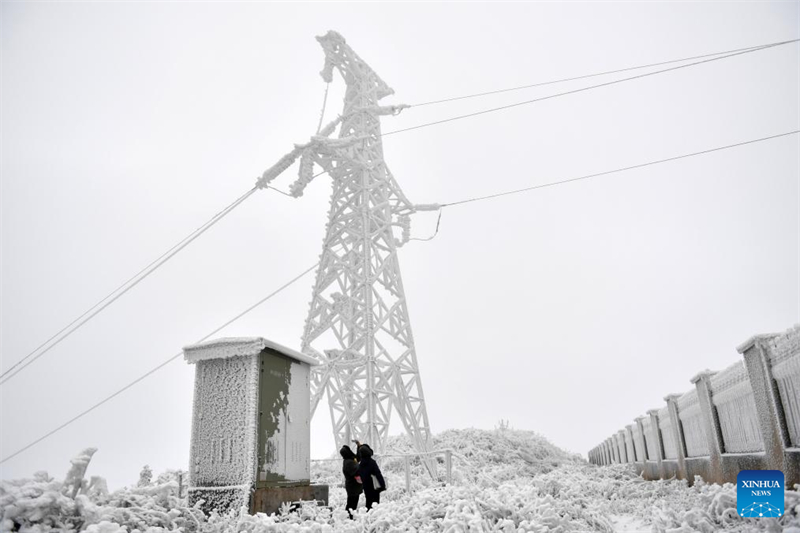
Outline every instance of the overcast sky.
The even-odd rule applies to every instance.
[[[800,37],[798,2],[456,4],[2,3],[2,369],[8,368],[115,287],[252,186],[259,173],[316,130],[324,91],[322,51],[313,37],[335,28],[397,93],[384,103],[416,103]],[[753,334],[783,330],[800,321],[800,174],[798,137],[794,136],[681,161],[444,210],[439,236],[430,242],[412,242],[399,253],[432,430],[494,426],[504,418],[515,428],[535,430],[568,450],[583,453],[651,407],[662,407],[664,395],[690,389],[689,378],[703,368],[720,369],[740,359],[735,347]],[[568,178],[799,129],[798,48],[795,44],[385,138],[385,159],[411,202],[441,203]],[[147,280],[0,389],[0,455],[7,456],[176,353],[313,264],[321,250],[331,185],[326,176],[315,181],[300,200],[261,190]],[[106,405],[1,466],[1,478],[23,477],[42,469],[62,477],[77,451],[98,447],[89,474],[106,476],[111,487],[135,482],[142,464],[158,470],[187,467],[194,369],[181,358]],[[263,336],[298,349],[314,276],[308,276],[222,332],[219,336]],[[614,79],[618,75],[415,109],[382,120],[386,131]],[[325,457],[335,449],[326,409],[320,409],[312,427],[312,457]],[[420,214],[412,220],[412,234],[425,238],[435,229],[435,214]],[[342,80],[334,79],[326,117],[341,111]],[[293,168],[276,182],[284,189],[296,176]]]

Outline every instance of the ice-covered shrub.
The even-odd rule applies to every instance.
[[[174,480],[119,490],[109,494],[105,480],[95,475],[87,482],[85,474],[95,449],[90,448],[83,451],[71,461],[72,465],[63,481],[55,480],[43,471],[37,472],[33,478],[7,481],[0,481],[0,531],[19,531],[25,533],[43,533],[51,531],[90,531],[99,533],[122,532],[130,533],[141,532],[177,531],[188,532],[198,531],[206,519],[198,510],[186,507],[185,499],[177,496],[178,485]]]
[[[314,532],[390,533],[411,531],[430,532],[513,532],[560,533],[593,531],[609,533],[623,527],[628,531],[675,533],[747,532],[756,531],[800,533],[800,496],[796,490],[787,490],[785,517],[764,519],[739,518],[735,508],[735,486],[696,482],[691,488],[685,480],[644,481],[629,465],[598,467],[564,452],[536,434],[502,427],[492,431],[470,429],[447,431],[435,437],[434,447],[454,449],[454,483],[446,486],[429,478],[419,460],[412,464],[413,492],[404,491],[405,463],[399,458],[378,458],[390,488],[370,513],[361,507],[351,521],[344,509],[344,491],[341,486],[341,460],[312,463],[313,477],[330,483],[331,499],[328,508],[308,503],[275,515],[249,515],[244,508],[222,515],[212,512],[208,517],[198,509],[188,508],[178,493],[179,471],[167,471],[146,484],[109,493],[102,478],[84,479],[91,454],[81,453],[64,481],[57,481],[41,471],[29,479],[0,482],[0,531],[17,530],[27,533],[57,531],[86,531],[94,533],[216,533],[239,532],[257,533]],[[410,451],[410,443],[401,436],[389,442],[399,451]]]

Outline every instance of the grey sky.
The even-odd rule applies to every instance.
[[[334,28],[397,91],[386,103],[413,103],[799,37],[798,2],[443,4],[237,4],[187,3],[2,3],[2,366],[4,370],[140,268],[249,188],[267,166],[315,132],[323,96],[322,53],[314,37]],[[432,429],[490,427],[507,418],[515,428],[534,429],[564,448],[583,453],[647,409],[662,406],[664,394],[688,390],[690,377],[703,368],[719,369],[738,360],[735,346],[752,334],[785,329],[800,320],[798,140],[796,136],[673,163],[445,210],[438,238],[403,248],[401,262]],[[567,178],[798,129],[798,45],[790,45],[606,88],[385,138],[386,160],[408,197],[415,203],[445,202]],[[314,263],[321,249],[331,183],[323,176],[297,201],[263,190],[93,321],[2,387],[0,455],[6,456],[180,350]],[[40,469],[63,476],[70,458],[87,445],[100,448],[89,468],[115,486],[133,482],[144,463],[157,470],[187,466],[193,370],[180,359],[129,392],[0,467],[2,478],[27,476]],[[261,335],[297,349],[314,277],[308,276],[219,335]],[[584,81],[411,110],[383,121],[385,131],[592,84]],[[326,410],[321,409],[312,428],[312,457],[324,456],[334,449]],[[420,214],[412,220],[412,234],[425,237],[434,230],[435,214]],[[343,82],[331,86],[327,118],[340,111]],[[277,182],[284,188],[295,176],[293,168]]]

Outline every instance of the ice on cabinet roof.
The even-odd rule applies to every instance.
[[[314,366],[319,363],[313,358],[262,337],[230,337],[221,338],[187,346],[183,350],[186,361],[190,363],[195,363],[202,360],[216,359],[259,354],[264,348],[269,348],[297,361]]]

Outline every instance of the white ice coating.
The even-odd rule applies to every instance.
[[[655,460],[656,457],[658,457],[659,453],[657,449],[657,445],[652,435],[652,421],[650,416],[648,416],[643,418],[642,424],[647,452],[648,458],[651,460]]]
[[[785,414],[791,445],[796,447],[800,445],[800,323],[781,334],[774,336],[768,340],[768,351],[772,366],[773,376],[778,386],[780,399]]]
[[[658,414],[659,428],[661,432],[665,456],[666,459],[677,459],[677,448],[674,436],[674,431],[668,407],[659,409]]]
[[[208,505],[222,507],[246,505],[249,501],[250,489],[254,482],[256,437],[258,377],[258,352],[254,355],[234,356],[228,354],[230,350],[223,342],[214,347],[220,353],[226,354],[217,359],[201,358],[197,360],[192,435],[192,443],[190,455],[190,492],[195,499],[205,499]],[[205,491],[202,487],[218,487],[214,492]]]
[[[184,347],[184,356],[187,362],[194,363],[203,360],[229,358],[229,357],[258,355],[264,348],[270,348],[290,358],[313,366],[318,364],[316,360],[297,351],[261,337],[228,337],[205,342]]]
[[[305,504],[299,511],[283,515],[234,513],[210,516],[188,506],[178,495],[175,481],[142,488],[123,489],[111,494],[82,493],[74,498],[65,494],[63,482],[38,472],[33,479],[0,480],[0,531],[17,529],[22,532],[51,533],[82,531],[89,533],[245,533],[293,533],[458,531],[562,533],[592,531],[649,531],[683,533],[776,531],[797,532],[800,525],[800,493],[786,487],[786,516],[766,522],[741,518],[736,511],[736,486],[698,482],[690,488],[684,480],[644,481],[629,464],[599,468],[572,457],[537,436],[513,430],[452,430],[435,437],[435,449],[453,449],[453,483],[445,486],[426,477],[422,464],[413,464],[411,477],[414,489],[410,495],[404,491],[405,469],[403,458],[378,459],[389,487],[377,509],[366,513],[363,496],[354,520],[344,510],[346,494],[341,485],[341,460],[315,462],[314,480],[331,485],[330,507]],[[230,490],[242,487],[219,487],[202,494],[218,503]],[[393,449],[411,449],[409,439],[391,442]]]
[[[205,509],[231,509],[247,504],[257,479],[267,480],[268,473],[277,474],[286,481],[306,481],[310,478],[309,441],[310,411],[309,365],[317,363],[313,359],[261,337],[223,338],[183,348],[186,361],[196,364],[195,388],[189,482],[190,501],[206,500]],[[266,414],[275,418],[263,438],[265,444],[264,457],[271,461],[258,473],[258,450],[259,398],[261,353],[266,349],[268,354],[277,352],[291,361],[289,367],[288,404],[278,412]]]
[[[797,324],[783,333],[773,337],[768,341],[770,354],[773,365],[778,365],[790,359],[797,358],[800,354],[800,324]]]
[[[764,447],[762,440],[752,387],[748,378],[748,373],[743,361],[738,361],[727,368],[713,375],[709,379],[713,402],[716,407],[726,453],[739,453],[763,451]]]
[[[709,452],[704,420],[702,414],[696,389],[692,389],[677,399],[678,415],[680,419],[684,434],[688,457],[708,456]]]
[[[635,450],[635,454],[637,461],[643,461],[646,456],[645,451],[642,446],[643,446],[643,439],[639,424],[637,423],[632,425],[633,442]]]
[[[626,452],[629,458],[629,461],[635,461],[636,454],[635,454],[633,434],[633,425],[629,425],[623,430],[625,438]]]

